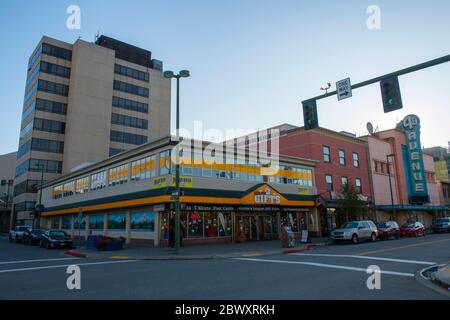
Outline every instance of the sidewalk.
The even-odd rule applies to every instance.
[[[221,259],[239,257],[253,257],[305,251],[314,247],[327,244],[325,238],[315,238],[311,243],[303,244],[299,244],[294,248],[281,248],[281,240],[251,242],[209,245],[201,245],[182,247],[179,253],[175,253],[174,248],[130,245],[119,251],[104,251],[88,250],[83,246],[65,252],[65,254],[77,257],[85,257],[97,259],[151,260],[187,260],[210,259]]]
[[[431,281],[450,292],[450,264],[447,264],[447,265],[440,267],[437,271],[430,274],[430,277]]]

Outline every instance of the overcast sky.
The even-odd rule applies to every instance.
[[[17,150],[28,58],[43,34],[73,43],[78,37],[93,42],[96,33],[104,34],[152,51],[154,58],[163,60],[165,69],[189,69],[193,77],[182,80],[181,95],[181,126],[192,130],[194,121],[203,121],[204,128],[229,129],[254,129],[271,127],[285,122],[301,126],[303,122],[300,101],[321,94],[320,87],[331,81],[333,89],[336,81],[349,77],[355,83],[432,59],[450,54],[450,1],[382,0],[303,1],[299,0],[171,0],[119,1],[105,0],[75,1],[55,1],[1,0],[0,5],[0,36],[2,43],[0,66],[0,154]],[[370,121],[381,130],[391,128],[408,114],[417,114],[422,120],[422,145],[426,147],[437,145],[446,146],[450,138],[450,63],[400,77],[404,109],[384,115],[378,84],[353,91],[353,98],[338,103],[335,96],[318,103],[320,125],[338,131],[343,130],[362,135],[366,134],[366,123]],[[66,29],[67,8],[71,3],[81,7],[81,30]],[[369,5],[377,5],[381,10],[381,30],[372,30],[367,27]]]

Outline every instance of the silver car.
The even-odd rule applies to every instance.
[[[345,224],[339,229],[334,230],[332,233],[332,239],[335,243],[341,241],[350,241],[355,244],[362,240],[369,240],[375,242],[378,235],[378,231],[376,225],[372,221],[368,220],[362,221],[355,221],[349,222]]]

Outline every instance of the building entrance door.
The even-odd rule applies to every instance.
[[[259,240],[259,236],[258,217],[255,215],[251,216],[247,215],[245,216],[236,216],[237,225],[236,223],[236,225],[238,229],[237,232],[237,237],[239,241],[252,241]]]

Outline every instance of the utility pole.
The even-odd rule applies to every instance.
[[[388,154],[390,155],[386,155],[387,163],[387,170],[389,178],[389,182],[391,201],[391,211],[392,209],[391,217],[390,219],[395,221],[396,217],[395,207],[394,204],[393,191],[391,179],[391,175],[389,158],[396,156],[393,154]]]
[[[174,148],[177,152],[176,157],[176,173],[175,182],[176,186],[175,203],[175,223],[174,238],[175,252],[178,253],[180,249],[180,211],[180,195],[181,191],[180,184],[180,169],[179,152],[178,148]],[[179,91],[180,78],[186,78],[190,76],[190,72],[187,70],[182,70],[176,75],[171,71],[165,71],[163,74],[164,77],[169,79],[176,78],[177,87],[176,90],[176,139],[179,146],[180,140],[179,132],[180,126],[180,89]]]

